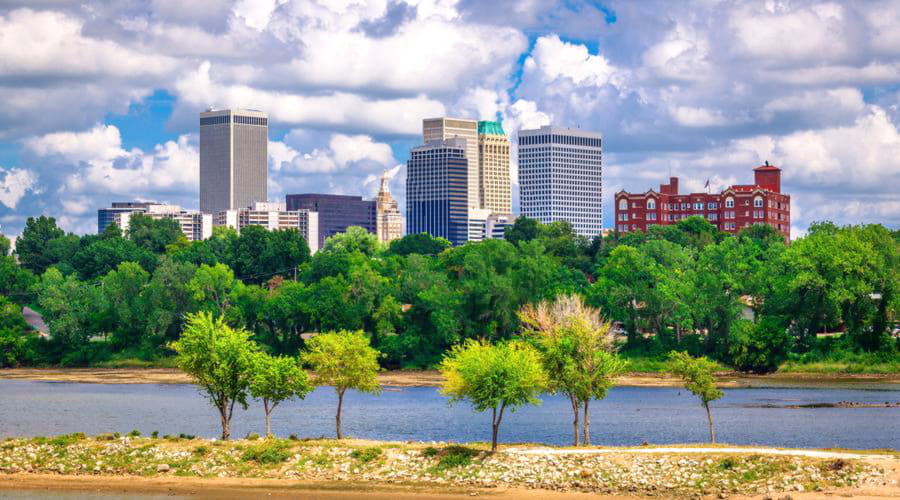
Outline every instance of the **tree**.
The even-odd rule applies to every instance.
[[[194,379],[194,383],[200,387],[204,395],[219,412],[222,429],[221,439],[226,440],[230,438],[230,425],[235,404],[239,404],[245,409],[254,372],[254,362],[258,347],[249,337],[249,333],[242,329],[233,329],[227,325],[222,317],[214,318],[208,311],[188,315],[186,327],[179,340],[171,344],[171,348],[177,352],[175,360],[178,367]]]
[[[585,445],[590,445],[589,403],[593,399],[601,400],[606,397],[616,378],[624,372],[627,364],[615,354],[611,325],[602,318],[598,310],[586,306],[578,295],[561,295],[551,302],[545,301],[534,306],[529,304],[522,308],[519,315],[526,328],[526,334],[532,338],[540,351],[543,365],[548,375],[549,390],[566,395],[570,401],[574,415],[574,445],[579,446],[579,410],[584,408],[583,437]]]
[[[183,328],[185,315],[195,309],[194,302],[192,295],[188,288],[189,281],[193,278],[197,268],[189,262],[179,262],[168,256],[163,256],[160,261],[144,291],[144,297],[147,313],[146,322],[148,334],[152,336],[155,345],[163,345],[169,340],[176,340]]]
[[[380,393],[381,389],[377,376],[379,369],[378,358],[380,353],[370,346],[369,339],[360,331],[355,332],[343,330],[336,332],[330,332],[317,335],[307,341],[308,351],[300,355],[303,362],[311,366],[315,374],[315,383],[319,386],[332,386],[337,393],[338,401],[336,416],[336,439],[342,439],[341,416],[344,397],[348,389],[374,394]]]
[[[331,236],[326,239],[322,249],[325,252],[345,251],[349,253],[358,252],[370,257],[376,254],[380,249],[381,245],[378,240],[377,236],[358,226],[350,226],[342,233],[338,233]]]
[[[69,349],[73,349],[83,346],[97,331],[97,327],[101,313],[102,296],[98,287],[78,281],[76,277],[71,275],[65,277],[56,268],[50,268],[41,278],[38,288],[38,301],[48,325],[51,338]]]
[[[115,326],[113,333],[113,342],[120,347],[133,347],[139,345],[146,330],[146,323],[148,315],[151,311],[147,310],[143,295],[144,289],[151,275],[134,262],[124,262],[101,279],[102,293],[107,310],[107,315]]]
[[[668,368],[669,372],[681,378],[686,389],[699,398],[706,410],[708,421],[711,442],[716,443],[716,437],[709,402],[720,399],[725,394],[716,387],[713,372],[715,364],[704,357],[694,358],[685,352],[672,351],[669,355]]]
[[[763,317],[756,323],[746,320],[738,320],[735,325],[735,330],[729,352],[731,365],[741,371],[761,374],[770,373],[776,371],[781,363],[785,361],[791,346],[791,338],[784,320],[776,317]]]
[[[620,245],[614,248],[602,266],[598,268],[597,280],[591,287],[589,294],[592,303],[601,307],[609,316],[624,323],[630,346],[637,343],[649,317],[656,316],[652,307],[659,303],[658,291],[656,287],[662,269],[654,260],[637,248],[625,245]]]
[[[218,316],[224,315],[229,303],[229,295],[236,285],[234,274],[228,266],[223,264],[217,264],[210,266],[203,264],[197,270],[187,285],[187,289],[203,310],[214,313]]]
[[[4,236],[5,235],[0,234],[0,257],[9,255],[11,246],[10,240]]]
[[[514,222],[512,226],[507,226],[504,230],[504,239],[512,244],[517,245],[521,242],[525,242],[530,241],[538,237],[540,229],[540,221],[523,216],[519,216]]]
[[[388,253],[395,255],[404,256],[412,254],[429,255],[436,255],[452,246],[450,241],[441,237],[434,237],[427,233],[420,233],[416,234],[409,234],[390,242]]]
[[[526,404],[541,404],[537,397],[548,385],[547,376],[542,366],[539,353],[527,344],[514,341],[493,345],[489,343],[469,339],[465,343],[454,346],[445,356],[440,365],[440,372],[446,380],[442,386],[441,393],[450,397],[450,403],[468,399],[476,411],[492,410],[492,451],[497,451],[498,432],[506,408],[512,411]]]
[[[56,262],[49,260],[46,250],[48,242],[54,239],[65,235],[64,231],[56,226],[56,218],[41,216],[37,218],[29,217],[21,235],[16,241],[16,252],[23,267],[38,275],[42,274]]]
[[[152,272],[156,268],[157,259],[156,255],[146,249],[140,247],[133,241],[119,237],[102,237],[94,235],[82,237],[81,246],[71,258],[69,263],[82,280],[94,280],[103,276],[115,269],[123,262],[133,262],[137,263],[148,272]]]
[[[296,397],[302,399],[315,388],[310,384],[307,374],[297,359],[289,357],[276,357],[260,352],[255,356],[253,366],[253,374],[249,388],[251,396],[262,401],[265,414],[266,437],[271,437],[270,424],[270,415],[277,405],[286,400]]]
[[[156,254],[164,253],[167,246],[174,244],[180,240],[185,238],[180,225],[176,220],[169,218],[156,219],[143,214],[137,213],[130,218],[127,232],[128,238],[140,247]]]
[[[0,294],[0,368],[19,366],[25,359],[28,350],[26,344],[29,327],[22,314],[19,306]]]
[[[0,295],[4,295],[14,302],[23,305],[29,303],[33,296],[32,288],[37,279],[28,269],[18,266],[13,256],[2,255],[0,258]]]

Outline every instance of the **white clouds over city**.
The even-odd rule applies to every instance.
[[[343,0],[85,2],[13,1],[0,8],[0,190],[0,214],[5,230],[20,228],[29,215],[56,215],[71,231],[91,231],[97,208],[114,200],[155,199],[197,207],[197,113],[211,106],[262,109],[270,115],[270,192],[273,199],[288,192],[335,192],[371,196],[381,170],[394,170],[393,190],[402,201],[405,157],[418,140],[422,118],[445,115],[502,120],[507,133],[551,123],[594,130],[604,134],[604,202],[608,226],[612,193],[621,188],[638,191],[654,188],[671,173],[682,177],[685,186],[750,181],[752,167],[766,159],[784,168],[784,188],[792,194],[798,233],[814,220],[830,219],[840,223],[880,222],[900,227],[900,201],[895,193],[900,174],[900,0],[844,1],[784,0],[600,1]],[[171,97],[171,109],[160,119],[147,119],[135,111],[159,93]]]

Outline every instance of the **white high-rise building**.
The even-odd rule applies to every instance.
[[[576,233],[590,238],[601,233],[602,225],[602,135],[577,129],[546,126],[533,130],[520,130],[518,136],[518,160],[521,215],[544,222],[569,221]]]
[[[267,200],[267,114],[253,110],[210,110],[200,113],[200,191],[199,196],[200,210],[205,213],[217,214],[221,211],[251,206],[254,202]]]
[[[306,210],[287,211],[285,203],[271,202],[257,202],[246,208],[221,211],[217,213],[214,221],[216,226],[223,226],[233,228],[239,232],[244,227],[252,225],[261,226],[271,231],[285,229],[297,229],[306,240],[311,253],[315,253],[319,248],[319,238],[318,233],[319,221],[317,212]]]

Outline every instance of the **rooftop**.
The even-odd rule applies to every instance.
[[[478,134],[491,135],[505,135],[505,133],[500,122],[494,121],[478,121]]]

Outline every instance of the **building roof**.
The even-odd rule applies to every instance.
[[[505,133],[500,122],[494,121],[478,121],[478,133],[488,135],[505,135]]]
[[[780,171],[781,169],[773,165],[770,165],[768,161],[766,161],[764,165],[759,166],[753,169],[755,171]]]

